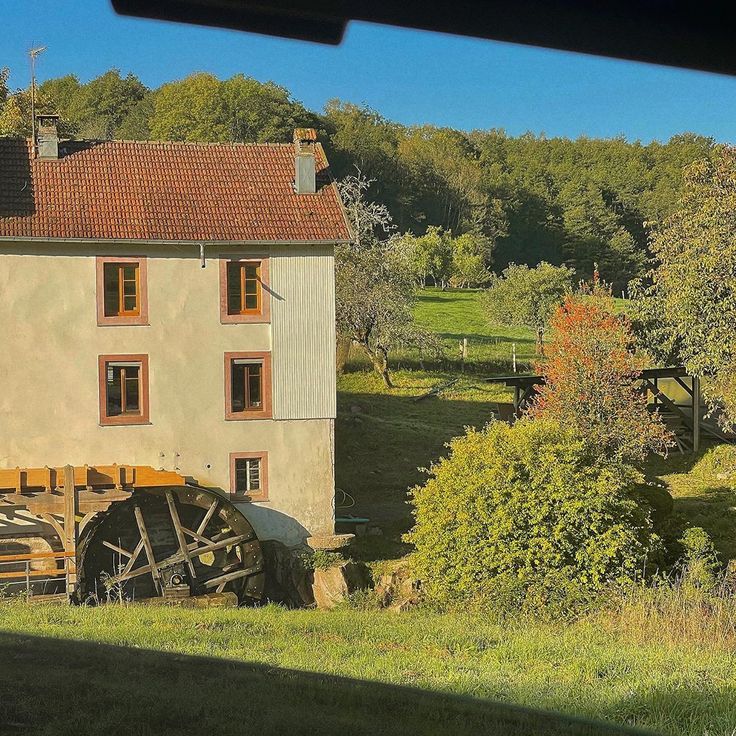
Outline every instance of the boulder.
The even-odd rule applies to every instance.
[[[369,570],[365,564],[351,561],[347,561],[325,568],[319,568],[314,570],[312,590],[315,602],[319,609],[330,609],[334,607],[352,593],[358,590],[369,588],[371,583]]]
[[[382,574],[378,579],[375,589],[376,596],[381,606],[396,612],[404,611],[418,604],[421,598],[421,582],[414,577],[408,564],[404,561],[400,561],[390,570]]]
[[[326,535],[313,536],[306,539],[306,543],[313,551],[334,551],[348,547],[354,538],[355,534],[330,534]]]
[[[311,606],[315,603],[312,591],[312,572],[305,564],[305,558],[307,551],[299,547],[288,547],[275,540],[269,540],[261,542],[264,557],[265,579],[264,600],[279,603],[290,608],[299,608]]]

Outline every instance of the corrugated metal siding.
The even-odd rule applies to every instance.
[[[303,419],[334,418],[336,414],[336,366],[334,275],[334,258],[332,248],[316,247],[309,249],[273,248],[271,252],[272,324],[272,348],[273,410],[275,419]]]

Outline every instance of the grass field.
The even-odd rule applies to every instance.
[[[337,512],[367,516],[381,525],[392,543],[379,546],[379,555],[401,553],[398,535],[410,525],[410,511],[406,503],[406,489],[424,478],[421,471],[442,454],[446,443],[469,426],[481,427],[489,420],[493,402],[510,400],[511,394],[505,387],[483,382],[482,378],[511,372],[511,345],[515,342],[519,369],[529,369],[534,358],[533,334],[525,328],[489,327],[480,308],[477,291],[426,289],[419,294],[416,310],[417,320],[423,326],[439,335],[445,348],[445,360],[425,362],[425,369],[420,369],[417,354],[409,352],[400,353],[391,360],[396,389],[388,390],[354,349],[347,372],[338,381],[338,416],[336,430],[336,483],[355,499],[355,505]],[[458,341],[464,337],[469,340],[469,353],[464,374],[460,372]],[[452,380],[458,381],[437,396],[415,401],[433,387],[445,384]]]
[[[469,426],[482,427],[489,419],[493,403],[512,399],[506,387],[482,382],[484,377],[510,372],[509,356],[512,342],[516,344],[521,367],[528,367],[535,358],[532,332],[489,325],[480,309],[478,292],[426,289],[418,296],[417,321],[441,336],[448,356],[457,354],[457,340],[467,335],[470,347],[467,371],[461,375],[457,359],[421,370],[407,358],[399,356],[393,364],[405,366],[393,372],[397,388],[387,391],[379,378],[358,361],[339,379],[338,414],[336,429],[336,485],[355,498],[355,505],[337,512],[368,516],[386,531],[379,544],[373,539],[365,551],[368,557],[392,557],[408,551],[399,541],[400,534],[412,524],[406,490],[426,477],[418,468],[426,467],[444,453],[446,443]],[[653,458],[648,469],[650,483],[668,489],[675,498],[673,513],[682,524],[703,526],[712,536],[724,560],[736,557],[736,447],[714,446],[706,443],[698,457],[672,452],[667,459]],[[456,378],[457,382],[438,395],[416,402],[416,398],[433,386],[442,385]],[[626,308],[621,299],[617,307]]]
[[[732,736],[736,723],[736,676],[734,642],[684,642],[659,636],[654,626],[633,636],[595,621],[555,626],[531,622],[496,624],[481,616],[420,611],[401,614],[361,610],[287,611],[276,608],[229,610],[192,610],[111,606],[95,609],[0,603],[0,734],[97,735],[234,734],[435,734],[509,736],[605,734],[621,732],[567,720],[560,713],[679,736]]]

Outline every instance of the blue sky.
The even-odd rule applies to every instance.
[[[342,45],[337,48],[241,33],[117,17],[106,0],[0,0],[0,65],[12,68],[11,85],[27,86],[29,75],[27,52],[34,44],[49,47],[39,59],[39,80],[74,72],[83,82],[113,67],[136,74],[150,87],[195,71],[209,71],[223,78],[239,73],[282,84],[307,106],[320,111],[327,100],[335,97],[371,106],[390,119],[409,124],[430,123],[463,129],[503,128],[513,135],[527,131],[572,137],[625,135],[628,139],[665,140],[677,132],[691,131],[736,143],[736,79],[707,74],[505,44],[362,24],[351,24]]]

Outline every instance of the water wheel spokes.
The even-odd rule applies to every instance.
[[[129,500],[115,504],[91,530],[81,545],[82,590],[85,595],[98,594],[100,589],[123,591],[126,597],[138,599],[159,596],[199,595],[205,593],[231,591],[242,601],[259,601],[263,588],[263,560],[260,545],[248,520],[227,500],[208,490],[186,487],[137,490]]]

